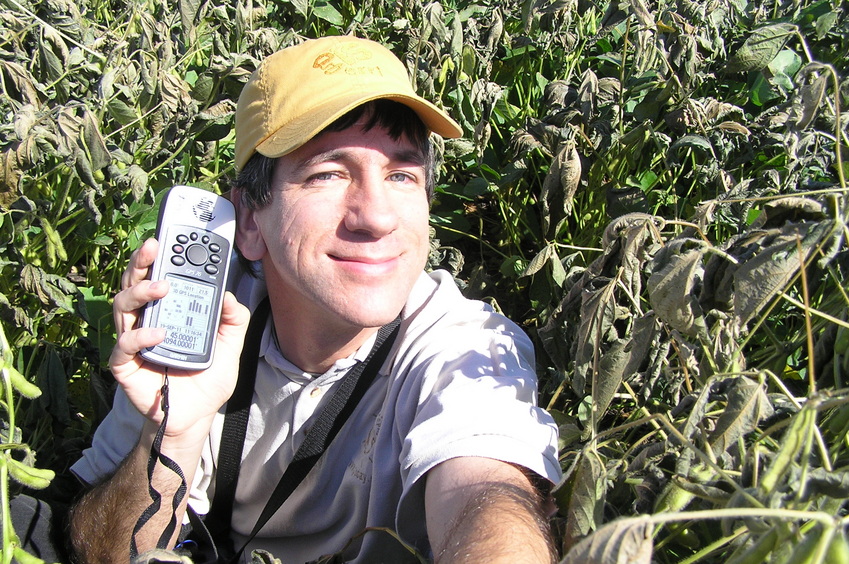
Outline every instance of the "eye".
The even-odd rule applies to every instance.
[[[405,186],[414,187],[424,186],[424,181],[425,175],[423,170],[415,168],[412,168],[408,170],[396,170],[389,173],[387,177],[387,181]]]
[[[415,182],[416,180],[414,176],[408,173],[402,172],[394,172],[389,175],[388,180],[395,182]]]
[[[325,171],[318,171],[307,176],[305,183],[306,185],[319,186],[328,184],[340,179],[342,176],[341,172],[333,170],[327,170]]]

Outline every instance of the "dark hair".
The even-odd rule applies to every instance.
[[[435,164],[434,151],[429,138],[429,132],[416,113],[406,105],[390,100],[378,99],[359,106],[340,117],[323,130],[317,136],[327,132],[338,132],[349,128],[359,121],[364,115],[367,119],[362,127],[366,131],[379,127],[386,130],[392,139],[397,140],[405,137],[418,147],[425,159],[425,186],[428,199],[433,197],[435,178]],[[271,202],[272,180],[276,159],[254,153],[237,176],[234,183],[245,205],[251,209],[261,209]]]
[[[429,131],[415,112],[406,105],[388,99],[378,99],[358,106],[333,122],[316,136],[329,132],[338,132],[350,128],[362,118],[367,117],[362,127],[366,131],[379,127],[386,130],[392,139],[397,140],[405,138],[418,147],[424,157],[425,179],[426,194],[429,200],[433,197],[435,182],[435,164],[434,149],[430,141]],[[251,209],[260,209],[270,204],[272,196],[272,180],[277,159],[254,153],[236,177],[234,185],[242,204]],[[257,271],[254,265],[239,252],[239,259],[246,271],[255,274]]]

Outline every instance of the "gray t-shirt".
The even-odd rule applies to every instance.
[[[483,302],[465,299],[447,272],[422,273],[403,311],[399,335],[379,375],[317,465],[261,531],[245,553],[261,547],[288,564],[306,562],[345,548],[345,561],[396,563],[416,560],[389,533],[373,530],[348,543],[368,526],[393,530],[407,543],[428,555],[424,508],[424,474],[443,461],[462,456],[487,457],[521,465],[555,484],[562,476],[557,457],[557,428],[550,415],[536,405],[536,381],[532,343],[520,328]],[[306,374],[280,355],[269,323],[262,338],[256,384],[232,519],[236,547],[240,547],[318,412],[348,369],[371,350],[371,340],[350,358],[340,360],[322,375]],[[71,469],[89,484],[112,474],[136,443],[143,420],[119,389],[112,412],[95,433],[94,444]],[[223,421],[223,409],[215,421],[190,491],[190,504],[199,514],[207,513],[214,489],[215,466]],[[265,295],[263,282],[237,273],[232,286],[241,302],[253,309]]]

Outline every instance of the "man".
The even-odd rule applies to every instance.
[[[377,330],[400,316],[400,331],[377,377],[322,458],[247,547],[265,549],[286,563],[304,563],[341,550],[344,562],[405,562],[413,557],[402,544],[376,527],[396,531],[400,539],[439,562],[549,562],[553,558],[544,509],[548,488],[561,477],[556,454],[556,426],[536,403],[532,345],[519,328],[484,304],[464,299],[447,273],[423,273],[429,249],[428,222],[434,167],[428,132],[456,138],[462,130],[438,108],[414,94],[402,63],[379,44],[347,36],[308,41],[270,56],[253,75],[240,97],[236,121],[236,167],[239,173],[231,198],[237,210],[237,245],[244,268],[235,275],[225,300],[213,367],[201,373],[169,372],[169,416],[159,450],[180,467],[190,488],[189,503],[199,515],[207,513],[214,488],[224,405],[233,393],[249,314],[268,295],[272,313],[259,345],[259,363],[232,516],[232,536],[237,547],[244,543],[272,491],[343,375],[371,351]],[[97,484],[72,511],[71,540],[82,562],[127,562],[132,536],[140,552],[153,548],[174,514],[171,503],[181,480],[161,464],[155,467],[151,485],[163,498],[158,510],[135,535],[132,531],[149,502],[147,469],[153,442],[163,416],[160,403],[163,369],[144,362],[136,353],[163,340],[162,330],[134,328],[141,306],[168,293],[166,284],[144,280],[158,247],[150,240],[133,254],[114,305],[118,340],[109,363],[121,387],[112,412],[73,471],[87,484]],[[175,510],[179,523],[187,509],[185,500]]]

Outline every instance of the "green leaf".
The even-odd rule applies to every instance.
[[[781,50],[789,39],[798,29],[796,25],[787,23],[777,23],[754,30],[739,49],[729,59],[726,65],[726,71],[730,73],[754,71],[765,69]]]
[[[308,18],[309,14],[310,4],[309,0],[290,0],[290,4],[294,7],[297,14],[304,18]]]
[[[571,548],[559,564],[603,564],[614,563],[647,564],[652,563],[653,545],[653,525],[649,516],[641,516],[617,520],[607,524]]]
[[[758,423],[773,414],[774,410],[768,398],[762,385],[744,377],[740,377],[735,380],[728,394],[728,400],[726,406],[718,420],[709,440],[712,450],[717,457],[736,444],[737,440],[757,428]]]
[[[68,377],[64,367],[54,347],[50,346],[46,349],[44,357],[38,369],[37,382],[43,393],[39,398],[39,405],[58,422],[64,425],[70,425],[70,411],[68,401]]]
[[[566,524],[566,540],[567,546],[573,544],[601,526],[603,502],[606,488],[605,469],[598,453],[590,449],[586,449],[581,454],[573,470],[566,480],[564,493],[567,501],[566,506],[561,509],[569,518]]]
[[[313,9],[313,14],[318,18],[337,26],[343,26],[345,22],[343,16],[334,6],[327,2],[317,2]]]
[[[81,123],[81,140],[88,155],[93,170],[99,170],[105,167],[111,162],[112,158],[100,130],[100,124],[95,115],[89,110],[84,111]]]

